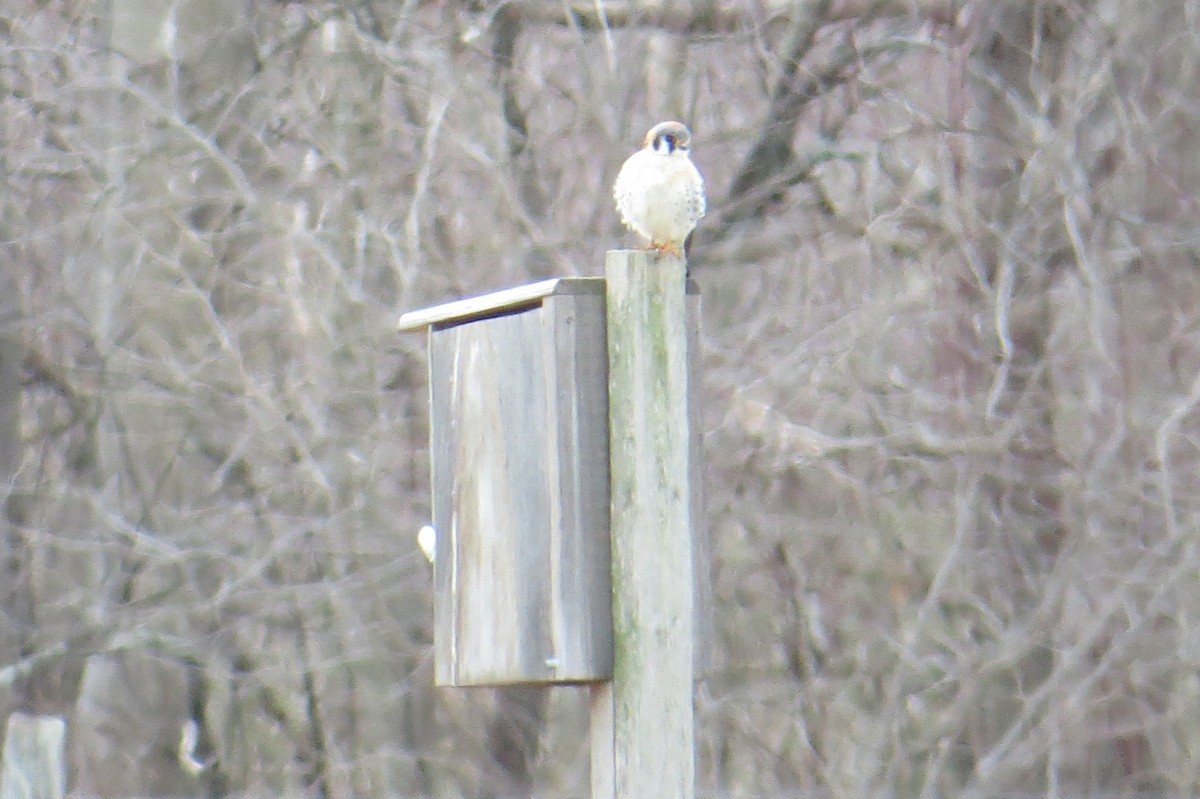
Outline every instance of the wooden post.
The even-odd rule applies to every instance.
[[[694,799],[694,616],[693,549],[690,510],[688,368],[684,261],[680,258],[640,251],[609,251],[605,268],[609,373],[612,574],[614,667],[612,681],[592,688],[592,799]]]
[[[65,793],[66,771],[64,756],[65,722],[57,717],[27,715],[15,711],[8,719],[0,775],[0,799],[62,799]]]

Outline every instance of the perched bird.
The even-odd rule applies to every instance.
[[[703,179],[690,158],[691,135],[686,126],[676,120],[656,124],[645,136],[643,148],[628,158],[621,168],[614,185],[614,197],[617,209],[625,226],[649,241],[646,248],[682,256],[684,242],[706,210],[706,203]]]

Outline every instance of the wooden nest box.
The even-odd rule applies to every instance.
[[[602,278],[555,279],[407,313],[399,321],[401,331],[428,330],[433,526],[436,530],[434,569],[435,683],[442,686],[485,686],[515,684],[567,684],[610,679],[613,661],[609,521],[609,451],[605,284]],[[697,313],[690,313],[688,336],[694,343]],[[693,519],[700,507],[693,489]]]

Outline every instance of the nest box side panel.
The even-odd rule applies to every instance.
[[[712,546],[704,507],[703,398],[703,374],[700,330],[702,315],[701,295],[689,293],[685,299],[689,365],[688,388],[689,422],[691,434],[689,447],[690,489],[691,493],[690,506],[693,552],[693,573],[695,597],[693,623],[694,640],[693,644],[695,673],[699,676],[709,675],[713,666],[715,604],[713,594],[712,567]]]
[[[438,534],[435,597],[435,681],[441,685],[485,685],[525,682],[544,676],[548,651],[545,554],[548,547],[549,492],[545,474],[547,444],[546,365],[543,352],[541,308],[432,331],[430,341],[430,376],[433,430],[433,515]]]
[[[550,625],[555,679],[559,682],[595,681],[610,678],[612,667],[611,573],[610,564],[607,352],[603,295],[556,296],[547,301],[547,341],[553,341],[554,382],[546,387],[553,397],[557,467],[551,470],[552,506],[555,510],[550,531]]]

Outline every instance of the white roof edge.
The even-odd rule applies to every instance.
[[[557,295],[603,294],[605,290],[604,278],[597,277],[568,277],[550,279],[407,312],[400,317],[396,328],[402,332],[419,331],[436,324],[466,320],[477,317],[485,317],[533,304],[546,297]]]

